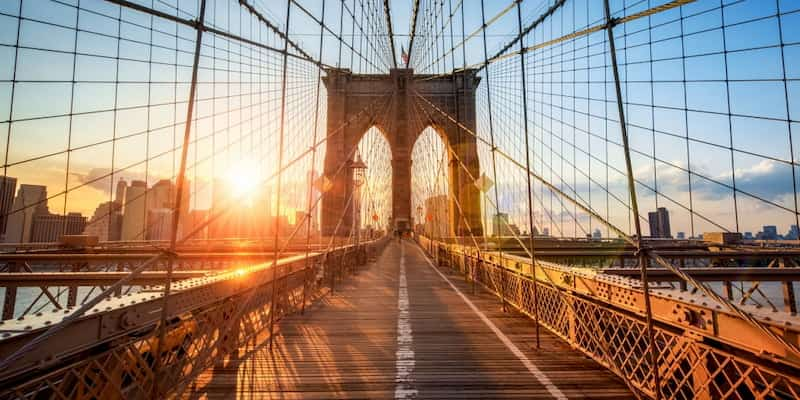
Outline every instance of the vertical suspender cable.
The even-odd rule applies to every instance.
[[[180,221],[182,204],[184,200],[182,195],[185,182],[186,166],[191,133],[191,123],[193,116],[197,85],[199,63],[204,27],[206,0],[200,0],[200,10],[196,26],[196,36],[191,81],[188,100],[179,172],[177,177],[175,199],[172,215],[167,271],[159,329],[159,339],[156,345],[154,373],[152,393],[153,398],[160,398],[158,383],[158,372],[162,362],[161,347],[166,338],[166,325],[168,314],[168,299],[170,295],[178,231],[178,226]]]
[[[606,22],[606,28],[612,65],[622,140],[626,166],[627,178],[636,233],[636,245],[639,258],[640,272],[644,295],[646,314],[646,318],[648,342],[648,353],[653,371],[654,385],[654,395],[656,399],[660,399],[660,381],[657,351],[655,347],[655,339],[651,303],[649,293],[649,285],[647,275],[648,258],[646,254],[646,249],[642,247],[642,235],[641,224],[632,167],[623,101],[620,82],[613,31],[615,22],[611,17],[609,0],[604,0],[604,6]]]
[[[533,280],[534,313],[535,323],[536,349],[540,349],[540,340],[538,296],[538,283],[536,275],[536,264],[534,234],[533,205],[531,191],[531,178],[530,174],[526,174],[527,191],[528,213],[529,237],[530,260],[532,268]],[[523,118],[525,141],[525,158],[527,171],[530,171],[530,153],[527,100],[527,88],[525,58],[526,53],[524,45],[524,40],[522,28],[522,17],[521,4],[522,0],[518,0],[517,6],[519,37],[521,74],[523,109]]]
[[[272,274],[269,328],[270,332],[269,339],[269,347],[272,351],[274,340],[274,327],[276,307],[276,295],[278,260],[278,255],[280,228],[281,198],[282,175],[286,116],[287,71],[288,57],[289,29],[291,9],[291,1],[287,0],[284,46],[283,51],[282,71],[281,94],[281,109],[279,133],[279,149],[277,169],[277,182],[275,214],[275,222],[273,226],[274,232],[274,256],[272,268]]]
[[[492,167],[493,179],[495,184],[494,188],[495,202],[495,212],[499,219],[499,204],[498,183],[496,171],[496,145],[494,139],[491,90],[488,61],[487,41],[486,32],[485,7],[484,0],[481,1],[482,34],[483,42],[483,50],[486,75],[487,97],[488,116],[490,141],[492,158]],[[503,310],[506,311],[505,288],[505,274],[503,273],[503,278],[501,282],[502,287],[500,291]],[[503,256],[502,246],[498,247],[500,261],[502,265]],[[493,232],[496,236],[499,232]],[[484,238],[486,235],[484,228]]]
[[[313,137],[312,142],[311,167],[308,176],[308,185],[306,225],[306,230],[305,267],[301,309],[301,314],[304,314],[306,304],[309,266],[310,241],[312,226],[312,215],[314,175],[314,170],[316,162],[316,145],[318,133],[319,111],[319,104],[321,84],[321,76],[322,70],[320,67],[317,72],[317,79],[315,93],[315,102]],[[320,58],[322,54],[324,33],[325,4],[325,0],[322,0],[322,11],[320,21],[320,38],[319,42]]]

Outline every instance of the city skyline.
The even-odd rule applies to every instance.
[[[84,234],[98,237],[100,241],[135,240],[168,240],[170,236],[175,192],[175,183],[162,178],[148,187],[144,181],[134,180],[129,184],[122,177],[117,181],[114,200],[98,203],[90,216],[85,216],[79,212],[69,212],[65,215],[51,212],[46,186],[32,183],[22,183],[16,188],[17,178],[7,176],[2,182],[0,194],[0,221],[7,219],[8,223],[0,232],[5,243],[55,242],[63,234],[71,235]],[[242,183],[220,181],[215,184],[219,188],[212,203],[212,207],[207,209],[190,209],[191,197],[187,186],[183,197],[182,218],[179,225],[179,238],[193,231],[207,221],[211,214],[221,214],[218,218],[202,231],[196,238],[255,237],[273,233],[275,224],[269,197],[269,185],[262,188],[251,187],[247,194],[238,192],[232,187]],[[282,234],[290,234],[290,228],[305,218],[305,211],[283,208],[278,222]],[[263,210],[261,220],[254,213],[255,208]],[[312,220],[312,233],[318,229],[318,222]],[[256,201],[249,200],[245,201],[245,197],[254,197]],[[319,218],[316,212],[311,218]],[[259,229],[254,224],[262,224]]]

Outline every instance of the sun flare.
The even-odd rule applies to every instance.
[[[226,176],[231,188],[232,194],[237,198],[251,198],[256,192],[260,184],[261,179],[258,166],[253,160],[245,159],[236,163],[229,168]]]

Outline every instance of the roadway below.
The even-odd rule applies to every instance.
[[[458,399],[485,398],[633,398],[625,384],[609,371],[545,330],[541,329],[541,349],[535,350],[534,326],[530,319],[517,312],[503,312],[499,299],[483,291],[473,295],[462,277],[446,269],[435,269],[415,243],[393,241],[375,263],[363,268],[328,296],[307,309],[305,315],[295,314],[281,320],[272,351],[263,339],[243,348],[201,375],[184,398],[209,399],[235,398],[244,399],[269,398],[281,399],[378,398],[413,399],[447,398]]]

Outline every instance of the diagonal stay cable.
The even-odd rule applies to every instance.
[[[703,283],[695,279],[680,268],[668,262],[659,255],[656,250],[646,252],[647,256],[660,265],[673,273],[686,282],[697,288],[708,297],[722,305],[735,315],[747,322],[793,354],[800,357],[800,348],[781,337],[760,321],[708,287]],[[591,209],[587,207],[559,189],[542,177],[515,160],[502,150],[498,149],[497,153],[527,173],[547,188],[593,217],[634,247],[637,243],[635,239]],[[417,96],[424,100],[427,104],[452,122],[460,126],[463,130],[486,144],[486,140],[441,109],[417,92]]]
[[[15,361],[39,344],[50,338],[81,317],[87,312],[121,287],[125,286],[165,255],[169,253],[167,249],[151,257],[143,262],[126,276],[107,288],[93,299],[87,302],[39,335],[31,340],[0,362],[0,370],[7,369],[11,363]],[[345,122],[333,132],[293,159],[285,164],[284,168],[263,179],[260,184],[267,184],[278,175],[292,166],[330,138],[342,132],[352,122],[356,120],[369,109],[374,108],[373,104],[369,104]],[[177,241],[177,246],[184,243],[207,227],[213,222],[226,214],[234,207],[228,207],[234,203],[235,199],[230,199],[224,207],[220,207],[220,211],[210,216],[193,230]]]

